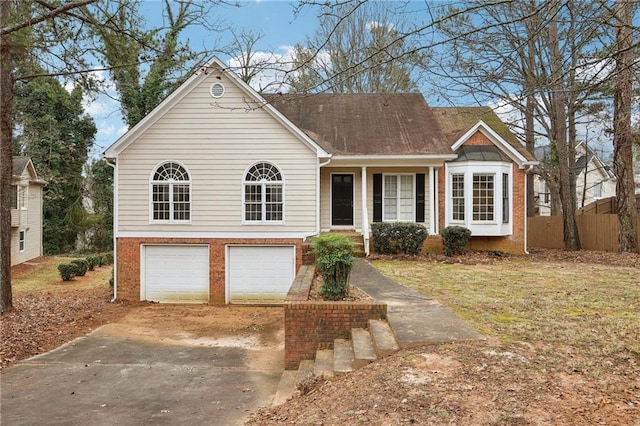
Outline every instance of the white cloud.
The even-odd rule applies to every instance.
[[[395,27],[392,23],[384,23],[376,21],[370,21],[365,24],[365,27],[370,31],[371,31],[378,28],[384,28],[388,30],[389,31],[393,31]]]
[[[253,52],[249,62],[249,66],[252,72],[256,72],[250,83],[251,87],[258,91],[274,92],[279,91],[285,92],[289,90],[283,82],[287,73],[291,68],[293,46],[281,46],[277,52],[273,52],[259,51]],[[233,57],[227,61],[233,71],[240,74],[242,66],[247,62],[244,56],[247,53],[243,52],[242,56]]]

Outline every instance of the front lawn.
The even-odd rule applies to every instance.
[[[376,260],[372,263],[388,276],[443,303],[469,322],[484,335],[497,338],[505,342],[518,341],[568,346],[581,353],[591,355],[590,366],[601,363],[602,357],[635,355],[640,357],[640,269],[633,267],[624,267],[599,264],[542,261],[534,258],[513,257],[490,264],[480,265],[449,264],[413,261]]]

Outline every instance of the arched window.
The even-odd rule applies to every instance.
[[[282,174],[276,166],[270,163],[262,162],[254,165],[249,168],[244,177],[243,185],[244,199],[243,207],[244,211],[244,221],[257,223],[272,222],[282,222],[284,219],[284,198],[283,187],[284,183]]]
[[[156,167],[152,175],[150,184],[151,188],[151,209],[152,221],[157,222],[167,222],[171,223],[180,222],[190,222],[190,187],[191,181],[188,171],[181,165],[172,161],[163,163]]]

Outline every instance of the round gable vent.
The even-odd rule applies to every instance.
[[[216,82],[218,83],[213,83],[210,87],[210,95],[215,98],[220,98],[224,95],[225,89],[223,84]]]

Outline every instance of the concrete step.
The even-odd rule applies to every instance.
[[[354,371],[354,357],[353,348],[350,341],[347,339],[334,339],[334,372],[336,375],[348,373]]]
[[[281,405],[293,396],[297,389],[296,379],[298,372],[297,370],[285,370],[282,375],[275,395],[272,402],[273,406]]]
[[[334,373],[333,369],[334,359],[333,350],[329,349],[319,349],[316,353],[314,368],[313,372],[316,377],[329,378],[334,377]]]
[[[382,357],[387,356],[399,350],[398,343],[388,322],[383,320],[369,320],[369,328],[372,338],[374,349],[377,356]]]
[[[306,380],[313,377],[314,373],[314,360],[302,360],[299,365],[297,372],[296,379],[296,386],[302,383]]]
[[[354,356],[354,367],[357,369],[361,368],[370,363],[376,360],[376,356],[371,335],[369,331],[361,328],[354,328],[350,330]]]

